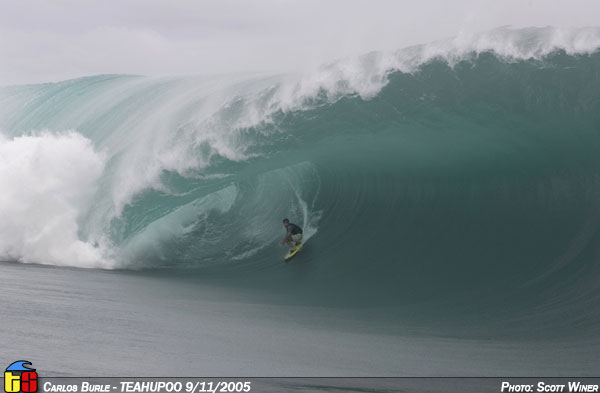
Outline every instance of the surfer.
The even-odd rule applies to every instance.
[[[283,223],[286,228],[286,234],[285,238],[281,242],[281,244],[287,244],[290,248],[290,252],[293,252],[297,246],[301,244],[303,232],[300,227],[290,222],[286,217],[283,221]]]

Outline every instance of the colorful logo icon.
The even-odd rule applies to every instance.
[[[16,361],[6,368],[4,375],[5,385],[5,393],[15,393],[19,392],[28,393],[35,393],[37,390],[37,380],[38,376],[34,368],[31,368],[26,365],[32,366],[30,361]]]

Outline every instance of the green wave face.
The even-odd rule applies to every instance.
[[[14,235],[0,244],[3,257],[30,262],[107,268],[184,270],[189,275],[243,277],[260,275],[259,285],[301,285],[315,296],[361,299],[370,302],[394,302],[467,293],[475,297],[492,292],[499,298],[524,289],[528,295],[563,291],[583,296],[597,292],[600,209],[600,53],[573,55],[558,50],[538,59],[508,59],[489,52],[473,53],[452,64],[443,59],[431,59],[412,72],[386,71],[375,94],[359,94],[346,80],[305,92],[306,85],[289,83],[289,76],[242,75],[211,78],[154,78],[119,76],[100,76],[44,85],[2,88],[2,149],[15,152],[28,137],[38,155],[17,154],[22,163],[5,170],[19,174],[5,186],[11,190],[1,211],[9,220],[2,229]],[[278,244],[285,232],[280,220],[286,217],[304,227],[307,241],[293,263],[302,266],[302,272],[282,268],[285,249]],[[27,228],[38,222],[48,230],[36,237]],[[93,171],[65,177],[73,168],[89,166]],[[15,208],[19,203],[40,206],[40,211]],[[19,225],[27,210],[30,218],[26,229]],[[61,244],[61,249],[49,254],[47,244]],[[71,220],[59,221],[47,208]]]

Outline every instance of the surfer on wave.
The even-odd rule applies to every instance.
[[[301,244],[303,231],[300,227],[290,222],[286,217],[283,221],[283,223],[286,228],[286,234],[285,238],[281,242],[281,244],[287,244],[290,248],[290,253],[292,252]]]

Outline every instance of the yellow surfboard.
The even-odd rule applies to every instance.
[[[304,243],[301,243],[297,245],[293,252],[288,252],[290,253],[286,254],[285,259],[286,261],[290,259],[295,255],[298,253],[301,248],[303,244]]]

